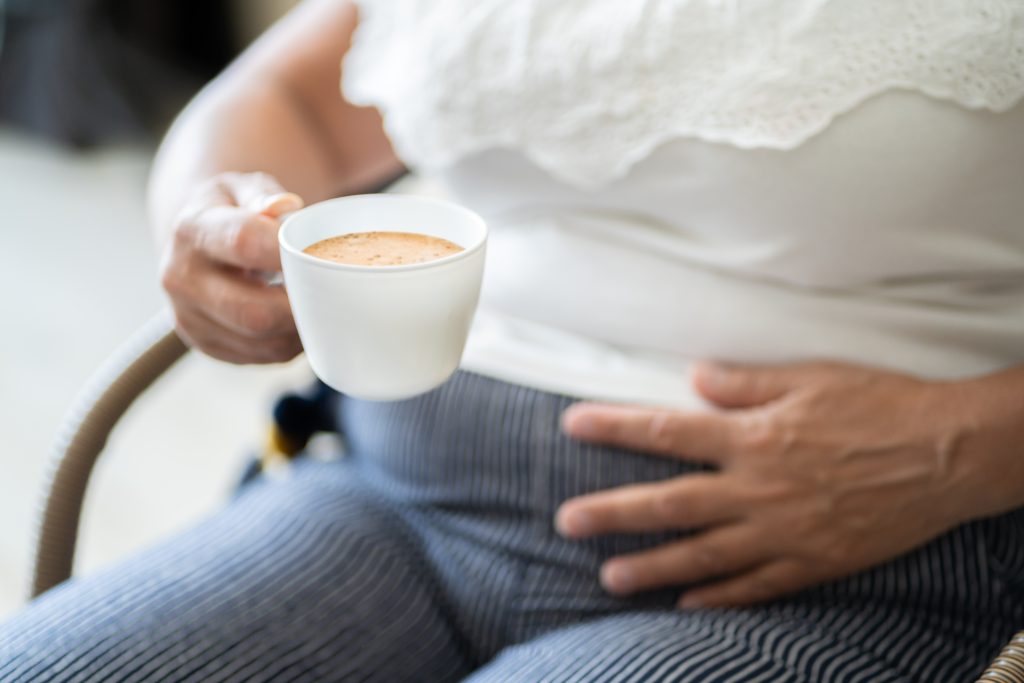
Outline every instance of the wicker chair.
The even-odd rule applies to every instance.
[[[90,474],[113,428],[136,399],[166,371],[187,353],[187,348],[175,333],[169,315],[161,314],[147,323],[107,360],[92,378],[65,418],[54,446],[46,482],[44,503],[38,525],[32,579],[32,598],[71,577],[80,513]],[[1024,630],[1015,635],[976,683],[1024,683]]]

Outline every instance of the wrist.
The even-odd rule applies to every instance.
[[[1024,366],[978,378],[935,384],[942,396],[940,409],[935,413],[936,425],[940,435],[939,448],[945,450],[950,463],[947,473],[952,495],[961,502],[961,521],[985,518],[1024,506]]]

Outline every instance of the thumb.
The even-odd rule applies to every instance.
[[[729,365],[710,362],[700,362],[693,370],[692,381],[699,394],[713,403],[726,408],[746,408],[759,406],[779,398],[792,389],[795,382],[794,371],[786,368]]]
[[[238,207],[275,219],[279,218],[287,213],[301,209],[304,205],[302,198],[295,193],[287,192],[281,184],[271,175],[263,173],[234,174],[231,189]]]
[[[298,195],[290,192],[282,192],[264,198],[262,206],[259,210],[260,213],[271,218],[280,218],[285,214],[293,212],[303,208],[305,202]]]

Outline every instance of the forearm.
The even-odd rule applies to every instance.
[[[403,167],[391,149],[378,113],[372,109],[356,107],[346,102],[340,93],[341,62],[349,47],[358,18],[354,5],[346,0],[306,0],[256,42],[228,70],[206,88],[179,117],[159,151],[151,178],[149,194],[150,218],[159,243],[165,240],[185,196],[200,182],[222,172],[263,172],[273,175],[288,190],[301,195],[308,204],[335,195],[371,190],[400,173]]]
[[[182,113],[163,142],[155,160],[149,187],[149,217],[159,245],[169,236],[174,217],[188,192],[199,183],[221,172],[232,171],[244,172],[259,171],[274,175],[284,186],[311,203],[331,196],[336,188],[336,171],[324,150],[325,146],[295,98],[281,85],[270,79],[259,82],[232,81],[230,72],[206,88]]]

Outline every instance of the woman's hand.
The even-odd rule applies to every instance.
[[[750,368],[701,365],[694,375],[698,391],[725,411],[690,412],[583,404],[572,405],[562,418],[565,431],[575,438],[714,465],[716,470],[660,482],[628,486],[568,500],[557,513],[556,528],[572,539],[614,532],[647,532],[661,530],[701,530],[689,538],[604,563],[600,581],[611,593],[626,594],[664,586],[704,583],[684,593],[679,606],[736,606],[768,600],[887,561],[982,513],[984,489],[965,456],[964,439],[977,427],[954,383],[931,383],[884,371],[837,364],[813,364],[774,368]]]
[[[277,235],[282,214],[302,208],[303,202],[297,195],[286,192],[273,177],[263,174],[226,173],[217,176],[197,188],[178,216],[161,266],[162,284],[169,296],[174,309],[178,332],[189,344],[216,358],[235,363],[269,363],[289,360],[302,351],[286,294],[282,287],[267,284],[267,278],[281,270]]]

